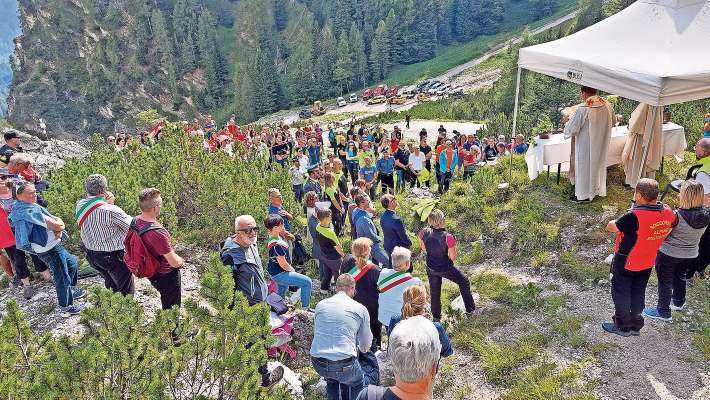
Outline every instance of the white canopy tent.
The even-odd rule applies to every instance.
[[[513,129],[513,136],[516,133],[521,68],[597,89],[654,106],[654,120],[659,106],[701,99],[710,97],[710,51],[707,46],[710,41],[710,0],[639,0],[622,11],[574,34],[554,41],[520,49],[518,67]],[[643,170],[648,150],[647,146],[641,164]],[[651,140],[650,135],[646,135],[646,144]]]

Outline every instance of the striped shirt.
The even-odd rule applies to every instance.
[[[104,204],[85,216],[80,231],[81,239],[86,249],[101,252],[111,252],[125,249],[124,248],[123,242],[129,228],[132,218],[119,207],[111,204]],[[76,209],[78,213],[86,203],[95,199],[94,196],[78,201]]]

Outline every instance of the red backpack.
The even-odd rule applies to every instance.
[[[144,234],[152,230],[156,230],[161,228],[151,223],[145,225],[139,229],[136,226],[136,218],[133,218],[130,224],[130,227],[124,240],[124,260],[129,270],[138,278],[152,278],[157,272],[160,265],[159,261],[148,249],[142,239]]]

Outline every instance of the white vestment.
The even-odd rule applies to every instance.
[[[570,167],[574,174],[575,194],[578,200],[592,200],[596,196],[606,196],[606,157],[614,119],[613,108],[609,102],[597,96],[592,96],[579,106],[574,115],[566,125],[564,129],[565,138],[573,137],[574,149],[574,165]]]

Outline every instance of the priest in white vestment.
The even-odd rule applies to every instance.
[[[611,131],[615,118],[612,105],[609,101],[597,95],[596,89],[586,87],[582,87],[581,92],[582,103],[578,106],[577,110],[567,123],[564,129],[565,138],[572,138],[573,144],[573,157],[570,168],[570,178],[575,187],[575,197],[577,201],[592,200],[597,196],[606,196],[606,159],[608,147],[611,136]]]

